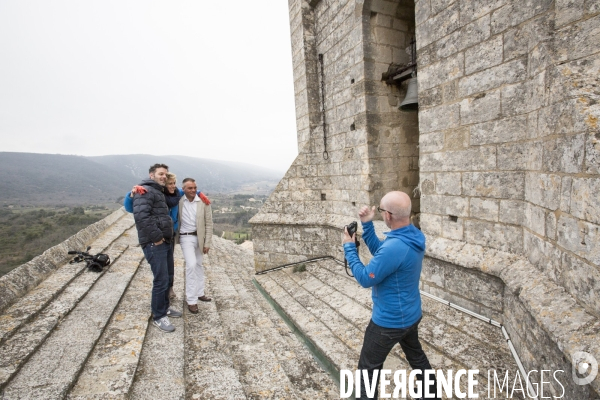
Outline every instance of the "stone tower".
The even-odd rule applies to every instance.
[[[253,220],[256,271],[327,254],[341,259],[340,229],[355,218],[359,205],[377,205],[384,192],[401,189],[413,198],[413,209],[427,238],[428,246],[421,289],[504,323],[526,369],[561,369],[570,375],[573,352],[585,351],[600,359],[600,130],[597,119],[600,115],[600,3],[596,0],[416,0],[289,0],[299,154],[271,197]],[[397,109],[406,92],[406,83],[389,79],[410,62],[411,39],[416,38],[419,111],[405,112]],[[568,398],[594,398],[600,391],[600,377],[582,387],[569,380]]]

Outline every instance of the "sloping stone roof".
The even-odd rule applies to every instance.
[[[344,273],[343,267],[331,260],[309,263],[301,273],[288,268],[261,275],[254,275],[252,251],[216,237],[210,253],[205,259],[208,293],[214,298],[213,302],[200,304],[200,314],[190,314],[184,307],[184,264],[180,248],[176,247],[175,308],[185,310],[183,319],[171,319],[177,330],[171,334],[160,333],[150,322],[150,298],[152,274],[139,246],[132,216],[119,211],[103,224],[105,228],[83,245],[91,244],[91,252],[107,252],[114,262],[100,274],[87,270],[84,265],[62,262],[37,285],[13,300],[0,314],[0,398],[13,399],[159,398],[222,399],[267,398],[339,398],[339,388],[335,378],[340,369],[355,369],[371,308],[370,291],[362,288]],[[426,351],[434,367],[444,369],[517,370],[499,329],[427,298],[423,298],[425,314],[420,329]],[[401,352],[396,347],[385,365],[392,370],[409,368]],[[482,393],[488,389],[482,384],[478,387]]]

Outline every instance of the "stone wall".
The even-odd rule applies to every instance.
[[[355,219],[359,205],[376,203],[386,191],[401,189],[413,197],[413,210],[418,213],[419,199],[412,194],[418,183],[418,125],[416,112],[400,113],[396,108],[404,96],[407,88],[387,85],[381,78],[391,65],[409,62],[409,54],[405,51],[414,35],[414,5],[412,1],[392,2],[377,0],[366,2],[327,0],[310,2],[297,0],[290,2],[290,16],[299,155],[258,215],[251,220],[255,227],[254,242],[261,243],[256,251],[257,270],[272,267],[297,259],[294,251],[278,251],[277,232],[289,224],[311,227],[322,226],[337,232],[334,244],[330,243],[306,254],[312,256],[326,255],[339,256],[339,235],[343,226]],[[310,242],[312,233],[308,232],[297,240]]]
[[[597,120],[600,110],[596,102],[600,96],[597,78],[600,66],[600,8],[597,2],[540,1],[525,5],[521,2],[509,0],[481,1],[473,0],[447,1],[421,0],[416,3],[417,39],[419,70],[421,201],[421,226],[428,234],[467,242],[517,254],[523,254],[550,279],[564,288],[585,308],[596,316],[600,316],[600,248],[598,243],[600,206],[598,168],[600,146]]]
[[[389,190],[403,190],[412,196],[414,213],[420,212],[420,224],[429,241],[421,288],[504,323],[528,369],[544,366],[569,366],[571,352],[585,350],[600,358],[598,326],[600,314],[600,132],[598,126],[600,90],[600,7],[598,1],[434,0],[289,0],[296,101],[299,155],[259,214],[253,218],[256,270],[323,255],[340,256],[340,229],[355,218],[359,205],[377,205],[382,195]],[[403,98],[407,87],[386,85],[381,76],[393,65],[408,62],[407,46],[415,34],[418,57],[419,113],[404,113],[395,108]],[[588,388],[568,387],[574,398],[586,398]],[[600,378],[595,379],[593,388],[600,393]],[[318,55],[323,54],[323,72]]]

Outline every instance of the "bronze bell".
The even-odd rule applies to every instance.
[[[407,111],[414,110],[418,110],[418,93],[417,78],[413,77],[408,80],[408,87],[407,92],[405,98],[402,102],[399,107],[400,110]]]

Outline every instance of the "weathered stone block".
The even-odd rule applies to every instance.
[[[525,193],[525,174],[521,172],[465,172],[463,175],[463,194],[468,196],[518,200],[523,200]]]
[[[564,248],[591,262],[596,265],[600,265],[600,226],[598,225],[579,220],[562,213],[557,223],[558,244]]]
[[[420,25],[428,19],[430,18],[431,14],[431,8],[429,0],[421,0],[415,2],[415,21],[416,25]]]
[[[545,236],[550,239],[552,240],[556,240],[556,223],[557,221],[555,212],[547,212],[546,215],[545,225],[546,227],[545,232]]]
[[[537,138],[538,136],[538,111],[533,111],[527,114],[527,138]]]
[[[500,279],[483,273],[462,268],[448,263],[444,263],[445,289],[472,301],[479,303],[485,307],[502,313],[503,307],[503,297],[504,285]]]
[[[461,125],[465,125],[469,124],[478,123],[494,120],[501,116],[501,111],[500,90],[493,91],[479,94],[473,98],[464,99],[460,104],[460,109]]]
[[[524,24],[510,29],[503,34],[504,42],[504,61],[525,56],[541,42],[546,41],[552,38],[552,32],[554,31],[553,20],[551,14],[546,14]]]
[[[581,178],[573,177],[572,182],[570,201],[570,213],[576,217],[596,224],[600,224],[600,178],[596,177],[592,178]]]
[[[461,173],[453,173],[447,172],[445,173],[437,173],[435,180],[435,193],[443,195],[462,195],[462,190]]]
[[[517,59],[464,77],[459,80],[459,96],[464,97],[498,87],[503,85],[522,81],[526,76],[526,60],[522,59]]]
[[[472,46],[485,40],[490,36],[490,17],[489,14],[484,16],[441,39],[436,44],[437,58],[442,59],[466,48]]]
[[[545,71],[535,77],[518,84],[504,86],[502,89],[502,97],[503,101],[502,106],[504,115],[508,116],[527,113],[540,108],[545,104]]]
[[[525,181],[525,200],[553,211],[559,208],[560,203],[561,183],[561,179],[560,175],[535,173],[527,173]]]
[[[424,210],[431,213],[464,217],[469,217],[469,211],[468,198],[466,198],[455,196],[435,195],[421,196],[421,204]]]
[[[421,228],[424,233],[434,236],[440,236],[442,231],[441,226],[441,221],[442,217],[438,215],[434,215],[430,213],[430,211],[426,209],[426,206],[422,206],[421,210],[420,219]]]
[[[563,135],[581,132],[585,132],[586,128],[581,108],[577,104],[575,99],[570,99],[563,102],[542,108],[539,112],[538,129],[540,136],[555,135]]]
[[[496,121],[486,122],[472,126],[470,132],[471,135],[470,140],[470,145],[477,145],[495,143],[500,143],[511,142],[521,140],[527,138],[527,117],[522,115],[513,117],[501,119]]]
[[[572,22],[582,19],[584,15],[584,3],[580,1],[570,0],[556,0],[555,6],[555,10],[556,26],[561,27]]]
[[[586,173],[591,174],[600,174],[600,132],[588,134],[586,139],[585,154],[585,169]]]
[[[426,133],[451,128],[458,127],[460,118],[459,113],[459,104],[444,105],[430,108],[419,113],[419,128],[421,133]],[[443,115],[445,118],[439,118],[439,115]]]
[[[459,2],[461,3],[461,7],[460,11],[461,15],[461,25],[465,25],[473,20],[490,13],[495,10],[505,5],[510,0],[466,0]]]
[[[508,223],[517,225],[521,225],[524,220],[524,205],[523,201],[515,200],[501,200],[499,210],[499,221],[504,223]]]
[[[496,35],[496,36],[484,42],[478,44],[466,50],[464,55],[465,69],[465,75],[469,75],[475,72],[501,64],[503,61],[503,40],[502,35]]]
[[[543,166],[543,150],[541,142],[530,142],[527,150],[528,154],[527,159],[527,169],[531,171],[541,171]]]
[[[459,2],[456,2],[436,15],[426,20],[421,24],[416,27],[417,45],[418,49],[427,45],[447,35],[460,27],[459,15],[460,11]]]
[[[457,129],[445,131],[444,138],[444,148],[447,150],[460,150],[469,147],[469,135],[470,137],[469,127],[462,127]]]
[[[502,32],[511,27],[519,24],[537,15],[548,11],[553,4],[553,0],[524,0],[526,1],[512,2],[497,10],[492,13],[491,26],[492,32],[493,34]]]
[[[524,226],[536,233],[543,236],[545,235],[545,210],[530,203],[526,203],[525,208],[525,217]]]
[[[419,108],[421,112],[427,108],[441,105],[443,102],[443,93],[441,87],[434,87],[427,90],[420,91],[418,100],[419,104]]]
[[[572,136],[559,138],[545,141],[544,146],[543,164],[546,171],[553,172],[577,173],[582,171],[584,156],[584,152],[585,134],[581,134]]]
[[[529,143],[514,143],[516,144],[498,145],[497,150],[497,164],[499,170],[505,170],[520,171],[529,169],[529,165],[531,158],[531,148]]]
[[[463,225],[463,221],[460,217],[456,222],[447,217],[441,217],[442,225],[442,234],[441,236],[449,239],[458,240],[463,240],[464,232]]]
[[[529,52],[528,63],[528,76],[533,77],[537,75],[546,69],[554,63],[554,58],[553,43],[551,39],[540,43],[536,46]]]
[[[572,177],[566,176],[562,178],[561,187],[560,210],[570,214],[571,193],[572,181]]]
[[[559,62],[564,61],[577,59],[597,53],[598,49],[597,43],[600,43],[600,15],[593,17],[575,24],[570,25],[562,29],[557,30],[555,34],[555,51]]]
[[[439,260],[434,259],[430,257],[426,257],[423,261],[423,265],[422,269],[421,280],[425,281],[431,285],[434,285],[440,288],[445,288],[445,268]]]
[[[379,26],[374,27],[374,38],[377,43],[384,44],[390,46],[398,46],[399,43],[404,43],[406,39],[406,33],[401,31]],[[388,51],[386,51],[386,55],[389,55],[389,61],[378,59],[383,62],[391,62],[391,50],[388,46]]]
[[[463,53],[457,53],[457,54],[443,59],[435,63],[429,65],[419,70],[419,89],[424,90],[434,87],[446,82],[462,77],[464,74],[464,69],[463,67],[465,62]]]
[[[462,171],[487,170],[495,168],[496,160],[495,147],[475,147],[459,151],[448,151],[443,153],[439,153],[422,154],[420,158],[420,170],[425,172],[430,171]]]
[[[497,200],[486,199],[476,198],[471,198],[470,203],[470,216],[473,218],[497,222],[499,217],[499,201]]]
[[[435,152],[441,150],[444,146],[444,132],[434,132],[433,133],[421,134],[419,137],[419,149],[422,153],[426,153]]]
[[[523,249],[523,232],[522,228],[503,224],[498,224],[476,220],[467,220],[465,223],[465,234],[466,240],[470,243],[477,244],[513,253],[521,253]]]
[[[589,312],[599,318],[600,302],[600,272],[597,267],[584,262],[573,256],[567,253],[562,253],[562,272],[559,277],[560,284]]]

